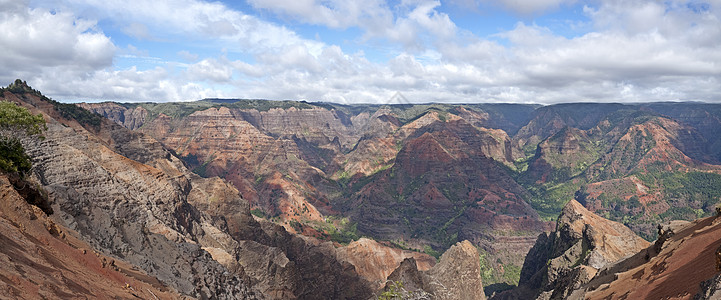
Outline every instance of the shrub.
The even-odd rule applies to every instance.
[[[5,172],[10,173],[18,173],[22,176],[30,170],[31,166],[30,159],[21,143],[21,139],[30,136],[36,136],[40,134],[42,130],[46,128],[44,119],[41,114],[35,115],[31,114],[27,109],[19,106],[14,103],[5,101],[0,101],[0,169]]]

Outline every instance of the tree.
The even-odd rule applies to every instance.
[[[26,153],[21,141],[24,137],[39,136],[45,128],[46,130],[45,121],[41,114],[35,115],[31,114],[26,108],[21,107],[14,103],[6,101],[0,101],[0,169],[5,172],[23,175],[30,170],[31,166],[30,159]]]

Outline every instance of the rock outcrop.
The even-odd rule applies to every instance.
[[[415,259],[411,258],[405,259],[400,265],[388,278],[384,291],[394,293],[410,299],[455,299],[464,300],[479,299],[486,300],[485,294],[484,294],[477,249],[468,241],[458,243],[447,250],[441,257],[439,263],[427,271],[419,271]]]
[[[565,299],[574,291],[590,281],[600,270],[613,264],[624,258],[635,254],[649,246],[648,242],[636,235],[628,228],[622,224],[605,219],[589,211],[576,201],[572,199],[564,208],[557,221],[556,230],[550,234],[544,233],[540,235],[535,245],[529,252],[523,266],[519,283],[519,288],[514,291],[499,295],[499,298],[510,298]]]
[[[392,272],[400,266],[401,262],[407,258],[413,258],[417,265],[419,271],[427,271],[436,264],[435,258],[423,253],[404,250],[389,247],[367,238],[362,238],[343,247],[337,249],[339,259],[348,262],[354,266],[359,274],[380,288],[384,286],[387,278]]]
[[[292,232],[324,236],[323,222],[325,216],[343,216],[358,224],[359,234],[379,239],[402,241],[411,247],[420,250],[427,246],[441,252],[457,241],[468,239],[487,250],[490,260],[502,262],[490,264],[498,278],[503,278],[503,264],[520,267],[523,254],[532,246],[535,236],[547,227],[523,199],[528,194],[508,174],[522,154],[504,130],[485,126],[497,121],[509,126],[501,113],[494,113],[500,119],[488,120],[491,115],[480,107],[448,106],[442,111],[432,106],[415,108],[366,106],[350,107],[321,104],[294,103],[241,101],[233,104],[215,104],[205,100],[190,104],[141,105],[87,104],[82,105],[127,127],[128,118],[116,111],[121,107],[134,110],[145,107],[151,112],[139,131],[153,137],[180,156],[188,166],[203,177],[221,176],[233,184],[254,209],[258,209]],[[388,187],[403,189],[384,194]],[[493,234],[502,231],[515,234]],[[256,103],[258,108],[245,106]]]
[[[222,298],[255,297],[249,285],[242,278],[242,274],[231,273],[202,248],[209,245],[222,245],[227,249],[233,249],[233,238],[211,225],[209,219],[186,201],[191,188],[188,173],[181,161],[166,150],[157,141],[104,120],[95,126],[64,116],[62,109],[75,109],[52,103],[36,95],[26,94],[15,95],[6,93],[5,97],[27,107],[35,113],[43,113],[47,123],[47,129],[43,134],[46,139],[27,142],[26,149],[34,164],[33,177],[48,194],[53,203],[56,221],[75,230],[92,245],[104,253],[129,261],[183,294],[201,298],[218,297]]]

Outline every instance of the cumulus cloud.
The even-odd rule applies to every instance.
[[[439,39],[445,41],[455,37],[457,28],[448,15],[437,10],[441,5],[440,1],[430,1],[426,0],[416,1],[403,1],[394,7],[389,6],[385,1],[375,0],[361,2],[334,0],[327,1],[315,0],[304,0],[291,2],[276,0],[249,0],[250,4],[259,9],[267,10],[280,15],[289,17],[301,22],[343,29],[350,27],[358,27],[365,31],[363,40],[376,39],[382,39],[393,42],[399,43],[408,50],[421,51],[427,47],[427,41],[431,39]]]
[[[228,82],[232,79],[233,73],[233,68],[223,61],[221,61],[214,59],[205,59],[197,63],[191,65],[187,68],[186,73],[191,81],[203,81],[205,80],[220,83]]]
[[[0,64],[7,70],[12,70],[18,73],[27,74],[37,73],[46,68],[68,67],[86,70],[91,70],[111,65],[116,48],[110,39],[101,32],[94,21],[75,18],[72,14],[64,12],[51,12],[29,8],[21,1],[10,1],[1,3],[0,18],[0,47]],[[7,80],[9,74],[2,74],[3,79]]]
[[[293,18],[299,21],[312,24],[323,25],[333,28],[345,28],[353,26],[366,26],[365,22],[373,23],[380,22],[386,24],[392,22],[393,14],[387,4],[383,1],[378,0],[362,1],[354,1],[332,0],[328,1],[314,0],[285,1],[283,0],[248,0],[249,4],[258,9],[262,9]],[[374,24],[367,24],[371,26]]]
[[[100,70],[87,74],[82,75],[66,70],[55,69],[51,72],[47,72],[33,79],[33,87],[40,86],[43,93],[49,94],[60,99],[71,99],[75,101],[87,101],[118,100],[135,102],[146,101],[164,102],[169,101],[186,101],[216,97],[227,97],[229,96],[198,83],[185,81],[180,78],[173,78],[165,68],[159,67],[148,70],[139,70],[134,67],[121,70]],[[65,78],[61,82],[58,78]]]

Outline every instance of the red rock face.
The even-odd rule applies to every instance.
[[[575,200],[571,200],[563,209],[558,219],[555,230],[549,234],[541,234],[536,243],[529,253],[523,265],[519,287],[515,290],[503,293],[497,298],[504,299],[579,299],[578,296],[570,296],[576,289],[592,280],[599,271],[611,265],[648,247],[650,243],[635,234],[627,227],[622,224],[605,219],[588,210]]]

